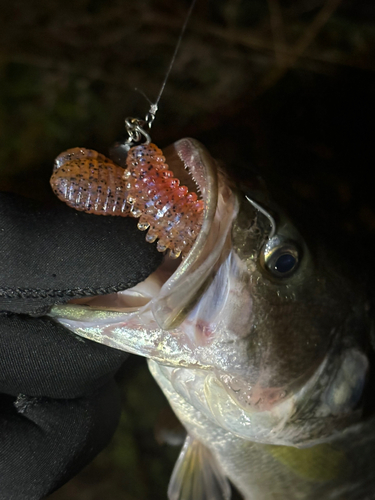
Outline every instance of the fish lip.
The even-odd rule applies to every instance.
[[[171,145],[175,150],[178,156],[195,181],[198,193],[204,202],[204,211],[202,227],[196,239],[192,248],[188,253],[184,261],[189,263],[197,257],[198,250],[204,243],[206,239],[215,214],[218,198],[218,172],[216,163],[203,145],[198,141],[192,138],[184,138],[177,141]]]
[[[197,287],[193,285],[191,277],[205,258],[208,241],[211,233],[218,202],[219,181],[217,164],[203,145],[198,141],[192,138],[183,138],[171,144],[180,159],[195,181],[201,198],[204,202],[204,206],[202,226],[192,247],[173,275],[167,281],[162,288],[158,300],[153,302],[152,308],[154,317],[161,328],[168,331],[181,323],[181,316],[188,308],[190,303],[194,302],[193,296]],[[176,290],[181,289],[186,276],[190,276],[190,293],[176,294]]]

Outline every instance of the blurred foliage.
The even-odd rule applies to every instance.
[[[245,179],[254,168],[265,178],[273,195],[291,214],[304,231],[310,231],[348,254],[354,267],[369,262],[375,243],[375,208],[373,162],[375,95],[375,3],[361,0],[198,0],[189,26],[163,96],[152,132],[153,140],[161,147],[188,134],[202,141],[233,175]],[[0,188],[53,202],[48,183],[53,160],[62,150],[76,146],[91,147],[105,153],[118,135],[122,133],[125,116],[143,117],[148,108],[147,100],[133,88],[138,87],[153,101],[157,96],[189,4],[186,0],[47,0],[1,0],[0,61]],[[127,364],[123,382],[124,414],[118,431],[111,445],[86,470],[51,497],[55,500],[133,499],[165,498],[166,485],[178,450],[157,445],[153,435],[153,424],[165,402],[143,363],[133,360]],[[358,259],[358,252],[365,252],[368,258]]]

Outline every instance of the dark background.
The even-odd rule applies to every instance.
[[[358,273],[365,270],[372,281],[375,234],[375,213],[373,161],[375,97],[375,3],[357,0],[198,0],[184,40],[164,93],[152,131],[153,142],[162,147],[184,136],[192,136],[202,141],[216,158],[220,159],[234,177],[245,178],[253,168],[264,177],[274,198],[289,212],[304,233],[329,245]],[[55,203],[48,182],[54,158],[65,149],[77,146],[92,148],[106,154],[110,145],[123,131],[124,118],[129,116],[143,117],[148,108],[147,101],[133,89],[138,87],[153,101],[157,96],[188,7],[188,2],[164,0],[48,0],[1,0],[0,63],[0,188]],[[177,454],[177,449],[158,445],[154,437],[154,427],[165,401],[152,380],[143,361],[133,357],[128,363],[122,376],[124,411],[120,427],[111,445],[80,475],[51,497],[55,500],[98,500],[104,498],[138,500],[165,497],[167,482]]]

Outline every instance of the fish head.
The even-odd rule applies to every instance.
[[[299,232],[263,189],[240,190],[221,170],[202,145],[192,139],[182,139],[164,151],[170,167],[177,173],[180,163],[189,170],[205,203],[204,218],[201,230],[191,250],[183,260],[175,261],[166,258],[161,268],[144,282],[127,291],[55,307],[50,314],[78,335],[149,358],[154,364],[153,373],[166,393],[174,393],[211,422],[241,437],[260,442],[301,446],[321,441],[360,417],[360,405],[368,369],[364,337],[366,320],[365,300],[361,293],[345,275],[334,258],[329,260],[324,250],[307,244]],[[177,414],[183,419],[182,413],[175,402]]]

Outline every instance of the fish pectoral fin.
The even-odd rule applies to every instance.
[[[168,488],[168,496],[169,500],[230,500],[231,496],[231,489],[227,479],[216,460],[208,448],[192,437],[188,435],[183,446],[173,471]]]

